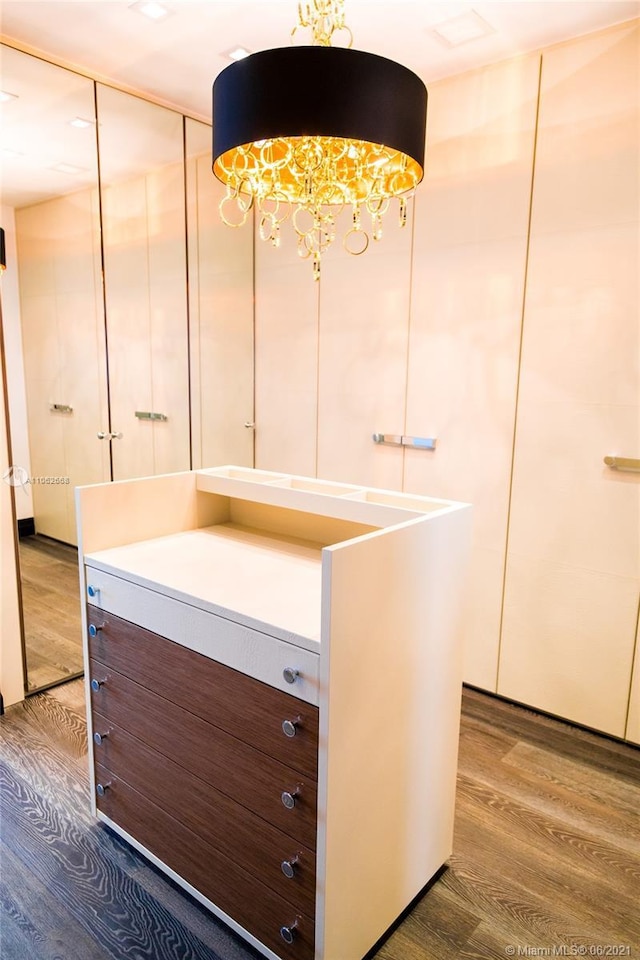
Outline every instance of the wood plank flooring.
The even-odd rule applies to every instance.
[[[31,693],[82,673],[83,667],[77,548],[44,537],[32,536],[20,539],[19,549],[27,670],[27,691]]]
[[[469,689],[464,693],[454,854],[447,869],[375,953],[376,960],[492,960],[518,956],[640,956],[640,751]],[[254,960],[259,955],[89,814],[83,683],[77,679],[11,707],[0,721],[0,957],[5,960]]]

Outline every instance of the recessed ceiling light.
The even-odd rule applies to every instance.
[[[130,4],[129,8],[139,13],[152,20],[160,20],[168,16],[170,11],[160,3],[155,0],[136,0],[136,2]]]
[[[242,46],[237,46],[227,51],[223,52],[222,56],[231,60],[236,61],[243,59],[250,55],[251,51],[246,48]]]
[[[432,31],[436,37],[450,47],[455,47],[476,39],[483,37],[495,32],[494,28],[476,12],[472,10],[443,22],[432,28]]]
[[[11,93],[7,91],[0,91],[0,102],[7,102],[18,98],[18,95]]]
[[[73,120],[69,121],[69,124],[74,127],[81,129],[83,129],[94,125],[95,121],[82,118],[83,117],[75,117]]]
[[[51,166],[50,169],[60,172],[68,174],[75,174],[83,172],[86,168],[81,167],[63,162],[61,162]]]

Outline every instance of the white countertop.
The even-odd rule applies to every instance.
[[[131,580],[143,586],[160,591],[180,600],[278,636],[293,636],[308,641],[302,645],[312,648],[320,639],[321,599],[321,546],[313,542],[289,538],[227,523],[86,554],[85,560],[88,565]]]

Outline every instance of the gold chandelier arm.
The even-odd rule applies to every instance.
[[[345,23],[344,0],[298,0],[298,22],[291,31],[291,42],[293,43],[297,32],[300,28],[311,30],[312,45],[319,46],[330,46],[334,34],[341,31],[346,31],[348,35],[347,47],[351,48],[353,41],[353,33]]]

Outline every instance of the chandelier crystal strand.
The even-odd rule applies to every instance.
[[[226,184],[226,193],[220,203],[221,218],[228,226],[241,227],[255,207],[260,238],[276,247],[280,246],[280,231],[284,221],[291,220],[300,258],[311,259],[314,279],[319,280],[322,256],[336,239],[336,222],[344,208],[352,209],[352,224],[343,237],[344,249],[355,257],[365,252],[371,238],[375,243],[382,238],[383,220],[392,198],[399,197],[399,226],[406,226],[408,202],[423,175],[421,164],[406,154],[384,144],[336,136],[281,136],[245,143],[221,153],[215,161],[214,171]],[[311,46],[330,47],[335,34],[344,33],[347,49],[352,47],[352,33],[345,23],[344,0],[301,0],[298,4],[298,22],[292,31],[292,39],[302,30],[310,32]],[[367,216],[367,230],[363,224],[363,214]]]

